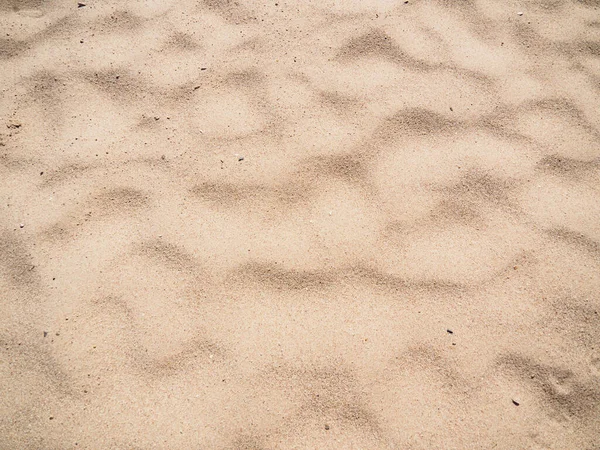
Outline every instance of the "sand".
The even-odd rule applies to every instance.
[[[3,0],[0,4],[0,353],[0,449],[598,449],[600,434],[600,8],[595,0],[381,0],[377,1],[81,0]]]

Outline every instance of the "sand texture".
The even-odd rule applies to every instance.
[[[0,9],[0,449],[600,449],[600,4],[595,0],[320,0],[82,0],[1,0]]]

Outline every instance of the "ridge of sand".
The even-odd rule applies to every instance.
[[[143,449],[327,449],[594,449],[600,441],[600,11],[597,1],[411,0],[407,1],[90,0],[6,0],[0,3],[0,164],[2,212],[0,219],[0,449],[134,448]]]

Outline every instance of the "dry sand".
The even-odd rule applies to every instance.
[[[443,0],[375,1],[81,0],[1,0],[0,5],[0,198],[0,325],[0,449],[303,449],[598,449],[600,440],[600,10],[596,0]]]

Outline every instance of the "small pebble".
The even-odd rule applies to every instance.
[[[453,334],[453,331],[449,329],[447,329],[447,333],[452,334]]]
[[[520,402],[518,400],[514,399],[512,399],[512,403],[516,406],[519,406],[520,404]]]
[[[325,424],[325,430],[329,430],[330,428],[331,427],[327,424]]]
[[[239,156],[238,159],[238,161],[243,161],[244,159],[244,157],[243,156]]]
[[[86,5],[85,3],[79,2],[78,3],[78,8],[85,7]]]
[[[520,16],[521,16],[525,13],[521,12],[516,13]]]
[[[20,225],[20,228],[24,228],[24,224],[22,222]]]

